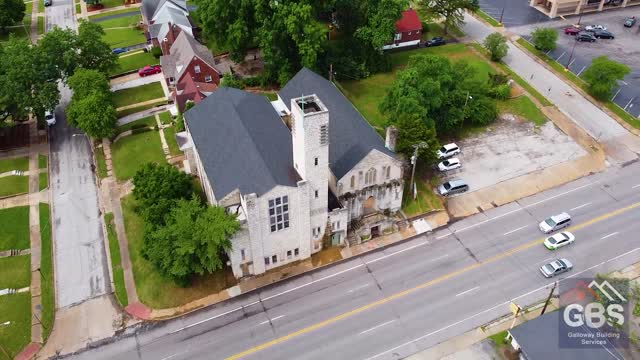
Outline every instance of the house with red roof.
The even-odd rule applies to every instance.
[[[396,31],[393,41],[391,41],[382,48],[385,50],[411,46],[418,46],[422,35],[422,24],[417,13],[414,9],[410,8],[407,10],[403,11],[400,19],[395,23]]]

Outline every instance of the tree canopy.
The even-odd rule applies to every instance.
[[[463,24],[464,16],[464,9],[475,11],[479,9],[478,0],[420,0],[419,3],[427,12],[435,14],[444,19],[444,30],[446,34],[451,26],[459,27]]]
[[[167,215],[165,225],[154,227],[150,226],[146,227],[141,255],[153,264],[160,273],[182,286],[188,285],[193,275],[210,273],[223,267],[225,258],[223,252],[231,249],[231,237],[239,228],[239,224],[234,216],[228,215],[223,208],[210,206],[203,206],[198,198],[194,197],[190,200],[179,199]]]
[[[556,49],[556,44],[558,37],[558,33],[555,28],[544,27],[542,28],[536,28],[531,34],[531,38],[534,45],[537,49],[546,52]]]
[[[506,38],[502,35],[496,32],[491,34],[486,37],[483,43],[484,47],[489,52],[492,61],[499,61],[506,55],[508,51],[508,47],[506,43]]]
[[[6,28],[13,25],[18,24],[21,22],[25,15],[26,6],[23,0],[0,0],[0,32],[6,32]]]
[[[587,90],[594,97],[602,101],[606,101],[611,100],[612,92],[616,85],[618,80],[621,80],[632,71],[628,66],[614,61],[605,56],[600,56],[593,59],[591,65],[586,69],[582,75],[582,78],[587,82],[588,86]]]
[[[68,80],[68,84],[73,93],[71,100],[66,110],[66,114],[70,125],[77,127],[92,137],[99,138],[109,137],[113,136],[115,127],[117,122],[117,117],[112,100],[112,94],[110,90],[108,80],[104,74],[96,70],[78,69]]]

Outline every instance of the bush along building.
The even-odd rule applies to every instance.
[[[190,168],[199,175],[207,200],[238,216],[243,228],[232,238],[232,250],[228,253],[235,277],[258,274],[283,265],[306,258],[328,246],[345,245],[348,237],[356,242],[392,230],[395,222],[388,216],[400,209],[403,190],[403,162],[393,153],[394,131],[388,131],[386,146],[383,140],[332,83],[307,69],[303,69],[278,93],[278,100],[270,103],[266,97],[231,88],[220,88],[185,113],[187,143],[183,146]]]

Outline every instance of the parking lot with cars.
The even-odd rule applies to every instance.
[[[442,185],[448,181],[461,180],[469,187],[465,191],[474,191],[538,170],[580,157],[586,154],[585,150],[581,147],[549,121],[537,128],[531,123],[523,119],[507,116],[499,120],[485,131],[456,143],[460,151],[453,151],[449,157],[441,159],[437,170],[440,174]]]

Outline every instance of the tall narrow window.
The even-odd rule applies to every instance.
[[[269,211],[270,227],[270,231],[273,232],[285,229],[289,227],[289,211],[288,196],[284,196],[269,200]]]
[[[269,257],[265,257],[264,259],[265,265],[269,265],[270,264],[270,260]]]
[[[326,145],[328,142],[328,136],[329,138],[328,129],[328,125],[321,125],[320,130],[320,144],[322,145]]]
[[[355,186],[355,175],[352,175],[350,181],[350,187],[353,189]]]
[[[272,263],[275,264],[277,263],[277,255],[273,255],[272,258]]]
[[[294,251],[294,256],[298,256],[299,254],[299,248],[295,248]]]
[[[319,193],[318,190],[315,190],[315,198],[317,199],[319,197]]]
[[[372,168],[368,170],[365,176],[365,184],[372,184],[376,182],[376,169],[374,168]]]
[[[386,179],[389,179],[390,177],[390,168],[392,167],[388,166],[386,169]]]
[[[201,69],[199,65],[195,65],[194,68],[194,72],[197,74],[201,72]]]
[[[241,249],[241,258],[244,262],[245,258],[246,260],[245,249]]]
[[[318,161],[319,163],[318,157],[315,157],[314,160],[314,165],[317,166],[318,166]]]

